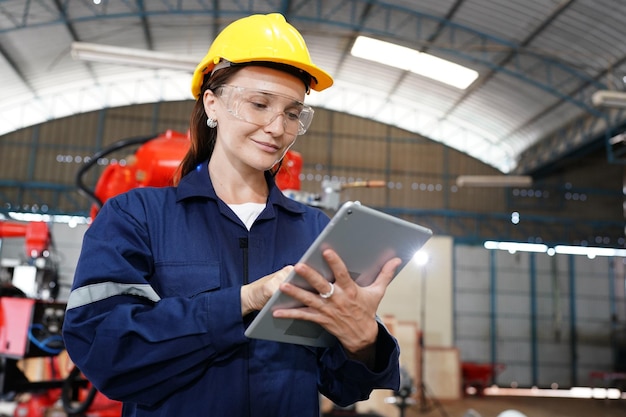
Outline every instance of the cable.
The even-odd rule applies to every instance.
[[[41,350],[52,355],[57,355],[61,353],[64,349],[64,343],[62,337],[59,335],[52,335],[47,331],[43,325],[39,324],[33,324],[28,331],[28,340],[37,347]],[[33,332],[33,330],[38,330],[45,333],[45,339],[41,340],[37,338]],[[55,345],[57,346],[50,346]]]
[[[97,204],[99,208],[102,207],[103,203],[97,195],[83,182],[83,177],[90,168],[97,163],[99,159],[113,152],[126,147],[145,143],[155,138],[158,135],[149,135],[151,136],[146,136],[124,139],[116,142],[104,149],[98,152],[91,157],[90,161],[84,164],[78,171],[76,177],[76,184],[80,191],[85,194]]]
[[[65,380],[62,387],[61,397],[63,408],[69,416],[84,414],[83,413],[87,411],[93,402],[98,391],[94,386],[91,386],[86,396],[82,402],[75,402],[71,399],[75,394],[77,397],[77,392],[73,388],[85,379],[82,379],[82,374],[78,367],[75,366]]]

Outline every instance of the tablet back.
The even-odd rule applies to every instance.
[[[396,270],[397,274],[432,235],[432,230],[354,202],[346,202],[337,212],[326,227],[301,258],[300,262],[305,263],[318,271],[329,281],[333,279],[331,271],[321,255],[325,248],[331,248],[336,251],[346,265],[353,279],[361,286],[372,284],[385,262],[397,256],[403,261]],[[272,311],[279,308],[297,308],[302,306],[299,302],[277,290],[244,333],[247,337],[313,346],[325,347],[334,344],[336,339],[316,323],[301,320],[281,319],[272,317]],[[292,283],[308,290],[313,290],[302,277],[293,272],[286,279]]]

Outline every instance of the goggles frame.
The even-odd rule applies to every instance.
[[[282,115],[285,132],[296,136],[304,134],[310,126],[314,113],[313,108],[292,97],[268,91],[227,84],[222,84],[215,88],[215,93],[223,102],[228,112],[239,120],[259,126],[266,126],[274,122],[276,118]],[[284,105],[276,105],[280,102],[284,102]]]

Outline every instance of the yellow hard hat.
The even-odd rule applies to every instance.
[[[305,41],[299,32],[285,20],[284,16],[278,13],[264,15],[258,14],[239,19],[230,24],[216,37],[207,54],[198,65],[192,77],[191,90],[196,99],[200,96],[204,76],[212,71],[216,64],[224,60],[233,63],[266,62],[285,64],[302,70],[310,75],[312,79],[309,87],[317,91],[321,91],[333,85],[333,79],[329,74],[312,63]]]

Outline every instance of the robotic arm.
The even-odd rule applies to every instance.
[[[47,223],[40,221],[22,223],[18,222],[0,220],[0,239],[11,238],[24,238],[24,252],[25,258],[9,262],[3,261],[1,266],[3,274],[0,280],[3,286],[14,286],[21,290],[27,297],[48,300],[54,299],[58,296],[59,288],[58,266],[50,255],[50,249],[52,242],[50,231]]]
[[[81,167],[77,175],[77,187],[94,201],[90,215],[93,219],[104,203],[110,198],[134,188],[151,186],[156,187],[168,186],[172,184],[172,179],[180,163],[189,149],[190,142],[187,134],[182,134],[171,129],[162,134],[121,140],[92,156],[91,160]],[[324,209],[335,210],[340,206],[340,193],[348,188],[367,187],[385,187],[384,181],[360,181],[345,183],[334,180],[323,180],[321,193],[303,192],[300,188],[301,183],[300,179],[303,163],[301,154],[290,149],[285,156],[282,165],[275,178],[276,184],[288,197],[306,204]],[[88,170],[109,154],[131,146],[139,146],[132,156],[127,157],[125,163],[112,163],[108,164],[97,182],[94,191],[85,185],[83,178]]]
[[[37,258],[43,256],[50,246],[51,241],[49,228],[46,222],[35,222],[23,223],[4,221],[0,221],[0,239],[9,238],[21,237],[25,239],[25,255],[29,258]]]

